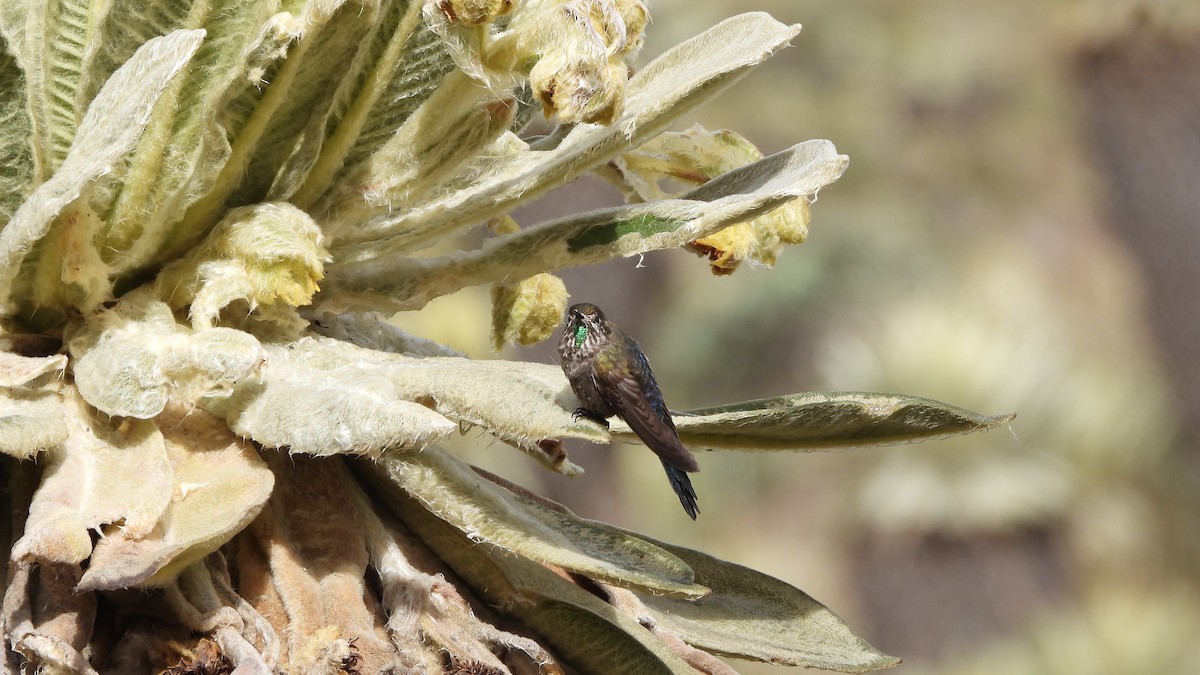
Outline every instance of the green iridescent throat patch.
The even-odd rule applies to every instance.
[[[586,339],[589,330],[586,324],[580,323],[575,330],[575,336],[574,345],[576,349],[580,348]]]

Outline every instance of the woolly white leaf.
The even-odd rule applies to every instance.
[[[69,433],[61,411],[61,403],[55,394],[32,394],[16,395],[8,389],[0,389],[0,452],[19,459],[29,459],[40,450],[53,447],[64,441]]]
[[[63,354],[44,357],[27,357],[0,351],[0,453],[26,460],[38,451],[57,445],[66,439],[68,432],[57,391],[67,360]]]
[[[422,447],[457,430],[458,425],[437,412],[404,397],[386,367],[356,361],[332,346],[342,344],[334,342],[323,343],[306,339],[288,346],[267,346],[265,363],[260,380],[246,383],[230,399],[210,401],[205,406],[225,418],[235,432],[268,447],[286,448],[291,451],[319,455],[346,453],[378,455],[387,448]]]
[[[153,299],[149,292],[130,293],[113,308],[93,315],[67,343],[74,360],[75,384],[83,398],[105,413],[145,419],[158,414],[171,399],[190,404],[204,397],[227,395],[235,384],[253,375],[264,357],[258,341],[248,333],[228,328],[215,328],[193,331],[177,322],[168,305]]]
[[[140,421],[119,421],[96,415],[67,389],[63,407],[69,432],[62,444],[47,451],[47,464],[31,505],[23,537],[14,545],[13,558],[77,564],[86,559],[92,550],[91,531],[116,522],[132,537],[146,536],[152,529],[171,499],[172,472],[168,463],[162,437],[153,423]]]
[[[576,421],[571,413],[577,405],[559,368],[547,365],[500,361],[477,361],[452,357],[418,358],[375,351],[324,338],[306,338],[285,346],[265,346],[267,358],[262,381],[244,381],[229,400],[207,402],[205,406],[226,418],[237,432],[266,445],[319,454],[348,452],[376,454],[389,446],[420,447],[458,428],[452,421],[481,426],[507,441],[527,449],[540,441],[568,436],[603,442],[608,436],[593,424]],[[540,457],[531,449],[531,454],[560,472],[579,473],[579,469],[562,457]]]
[[[156,420],[162,431],[157,441],[170,472],[168,477],[155,477],[155,487],[165,487],[170,498],[151,532],[137,532],[127,526],[108,533],[96,546],[87,569],[79,584],[80,591],[159,585],[173,578],[180,570],[214,551],[253,520],[270,496],[275,477],[252,446],[234,437],[223,423],[205,412],[173,406]],[[136,465],[126,459],[126,465],[136,470]]]
[[[65,355],[58,354],[44,357],[26,357],[0,350],[0,387],[10,388],[26,386],[46,374],[55,373],[59,378],[67,365],[67,359]]]

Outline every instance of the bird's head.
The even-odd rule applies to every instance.
[[[567,310],[564,332],[559,346],[560,352],[566,354],[582,351],[587,352],[592,350],[601,342],[609,337],[612,331],[611,325],[607,321],[603,313],[596,305],[589,303],[580,303],[572,306]]]

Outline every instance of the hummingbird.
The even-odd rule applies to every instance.
[[[558,345],[562,368],[583,406],[575,411],[576,418],[586,417],[608,427],[607,418],[615,415],[627,423],[635,434],[658,456],[686,513],[695,521],[698,513],[697,498],[687,473],[700,470],[695,457],[682,443],[644,353],[635,341],[607,319],[598,307],[589,303],[580,303],[568,308],[564,330]]]

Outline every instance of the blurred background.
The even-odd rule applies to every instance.
[[[574,481],[547,473],[500,444],[471,431],[459,445],[469,459],[567,505],[576,512],[707,552],[786,580],[828,605],[874,646],[904,659],[902,673],[1200,673],[1200,314],[1194,307],[1200,288],[1200,2],[1115,0],[1064,2],[769,0],[654,0],[642,62],[733,13],[759,8],[805,28],[791,46],[693,118],[708,129],[736,129],[769,154],[808,138],[829,138],[851,158],[850,169],[815,204],[808,243],[785,250],[773,272],[744,267],[729,277],[713,277],[705,260],[681,250],[564,272],[573,301],[593,301],[642,343],[672,409],[684,409],[811,390],[865,390],[920,394],[989,414],[1018,412],[1009,429],[920,445],[814,454],[705,454],[694,480],[702,512],[697,524],[686,519],[652,454],[640,447],[567,445],[588,474]],[[399,319],[408,328],[481,358],[490,358],[487,289],[470,289]],[[522,225],[620,202],[615,189],[585,178],[515,215]],[[504,351],[503,358],[554,363],[552,344]],[[735,662],[746,675],[793,672],[781,667]]]

